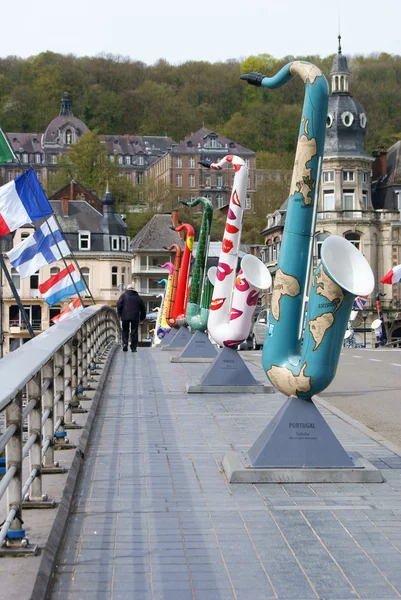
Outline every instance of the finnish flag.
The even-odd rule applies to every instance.
[[[29,237],[6,254],[10,260],[11,265],[19,272],[21,279],[29,277],[41,268],[58,260],[63,256],[68,256],[70,251],[62,233],[54,217],[52,215],[46,222]]]

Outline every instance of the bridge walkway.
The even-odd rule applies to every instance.
[[[282,405],[284,398],[279,393],[240,396],[236,394],[187,395],[185,382],[196,380],[205,369],[205,365],[170,363],[170,352],[140,348],[137,354],[116,351],[93,427],[90,444],[55,574],[52,600],[228,600],[390,598],[401,598],[401,458],[325,408],[321,411],[347,450],[359,452],[381,469],[387,481],[381,484],[263,484],[229,484],[221,468],[222,457],[227,450],[246,450]],[[255,376],[263,382],[264,374],[257,365],[248,363]]]

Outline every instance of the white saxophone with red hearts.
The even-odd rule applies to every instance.
[[[260,290],[269,288],[271,284],[271,276],[265,265],[255,256],[248,254],[242,258],[240,270],[237,275],[238,257],[247,190],[248,178],[248,170],[245,162],[239,156],[229,155],[217,162],[208,165],[211,169],[220,171],[226,163],[231,164],[235,171],[233,186],[219,261],[215,275],[214,290],[208,321],[208,330],[210,335],[218,345],[235,348],[248,337]]]

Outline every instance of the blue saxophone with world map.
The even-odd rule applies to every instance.
[[[293,61],[286,65],[272,78],[256,73],[245,74],[240,77],[253,85],[269,88],[280,87],[297,75],[303,80],[305,88],[304,102],[283,235],[274,283],[267,330],[263,348],[262,359],[263,368],[274,387],[286,395],[307,399],[324,390],[334,378],[353,302],[356,296],[367,296],[374,288],[374,278],[370,265],[359,250],[343,237],[332,235],[326,238],[321,248],[321,256],[311,277],[319,193],[318,189],[324,146],[329,90],[327,80],[318,67],[306,61]]]

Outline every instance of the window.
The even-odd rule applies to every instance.
[[[118,285],[118,267],[114,266],[113,266],[111,270],[111,284],[112,288],[116,288]]]
[[[363,172],[362,175],[362,183],[363,183],[367,184],[369,180],[369,174],[367,172]]]
[[[176,168],[182,168],[182,158],[180,157],[176,157]]]
[[[329,128],[332,126],[333,122],[333,115],[329,113],[328,112],[326,123],[326,127]]]
[[[251,207],[251,201],[250,197],[247,196],[245,200],[245,209],[250,209]]]
[[[21,235],[21,241],[25,240],[26,239],[30,236],[30,233],[26,232],[22,232]]]
[[[334,192],[333,190],[325,190],[323,193],[323,210],[324,212],[329,211],[334,211],[335,207]],[[324,215],[323,218],[330,218],[330,215]]]
[[[360,251],[361,241],[360,235],[354,232],[348,232],[350,233],[345,233],[344,237],[349,241]]]
[[[131,165],[131,157],[129,156],[125,156],[125,164],[127,165]]]
[[[217,195],[216,199],[217,207],[218,208],[222,208],[224,202],[223,197],[222,195]]]
[[[343,123],[346,127],[350,127],[352,124],[354,120],[354,117],[351,112],[347,111],[343,113],[342,112],[341,119]]]
[[[190,174],[189,177],[189,187],[195,187],[195,176],[194,174]]]
[[[50,270],[50,276],[53,276],[60,272],[60,269],[57,267],[52,267]]]
[[[90,231],[79,231],[79,249],[82,250],[90,250],[91,244],[91,235]]]
[[[39,182],[41,181],[41,172],[39,171],[35,171],[35,174]]]
[[[216,183],[217,187],[223,187],[223,176],[219,175],[216,178]]]
[[[189,168],[195,168],[195,161],[194,157],[189,157],[188,162],[188,164]]]
[[[12,171],[7,171],[7,182],[10,182],[12,179]]]
[[[138,172],[137,175],[137,184],[139,184],[139,185],[143,183],[143,172]]]
[[[122,267],[121,270],[121,283],[124,287],[125,289],[126,273],[126,267]]]
[[[114,155],[109,155],[109,160],[112,164],[113,163],[115,162],[115,158]]]
[[[118,156],[118,164],[121,164],[119,165],[123,164],[123,156]]]
[[[88,290],[89,288],[89,275],[90,271],[88,267],[82,267],[81,270],[82,277],[87,288]],[[86,295],[89,295],[87,291],[85,289]]]
[[[343,193],[343,207],[344,211],[350,211],[352,212],[344,213],[344,217],[348,218],[352,218],[353,216],[357,216],[357,215],[353,213],[354,209],[354,194],[353,190],[344,190]]]
[[[367,122],[366,114],[365,113],[361,113],[359,116],[361,128],[362,126],[363,130],[366,126]]]
[[[343,181],[354,181],[354,172],[352,171],[343,171]]]
[[[127,238],[125,237],[121,237],[121,249],[122,251],[126,251],[127,249]]]
[[[50,164],[57,164],[57,155],[52,154],[51,156],[50,154]]]
[[[178,186],[182,186],[182,175],[180,174],[176,174],[176,185]]]
[[[18,271],[14,268],[12,268],[11,271],[11,278],[14,285],[17,290],[20,290],[20,276]]]
[[[131,180],[131,174],[130,172],[126,172],[125,175],[126,176],[126,180],[130,182]]]
[[[28,155],[27,153],[23,153],[22,156],[22,162],[24,163],[28,163]]]
[[[137,156],[137,164],[140,165],[144,165],[144,157],[142,156]]]
[[[249,170],[250,167],[250,162],[249,158],[246,158],[245,161],[246,165]]]
[[[49,314],[50,322],[50,326],[54,325],[54,323],[52,321],[53,318],[59,314],[60,314],[61,310],[61,307],[58,305],[54,305],[54,306],[49,308]]]
[[[368,191],[366,190],[362,190],[362,205],[365,210],[368,208]]]
[[[324,171],[323,174],[323,182],[325,183],[334,182],[334,171]]]
[[[321,249],[322,245],[325,240],[325,239],[329,237],[329,234],[325,233],[321,233],[316,236],[316,254],[318,259],[322,258],[321,257]]]
[[[37,271],[37,272],[30,276],[30,286],[31,290],[38,290],[39,284],[39,271]]]
[[[119,249],[119,237],[115,236],[111,236],[111,249],[115,251],[118,251]]]
[[[36,164],[40,164],[41,162],[41,154],[37,153],[35,155],[35,162]]]
[[[205,187],[210,187],[211,185],[211,177],[212,176],[208,175],[206,176],[205,177]]]

